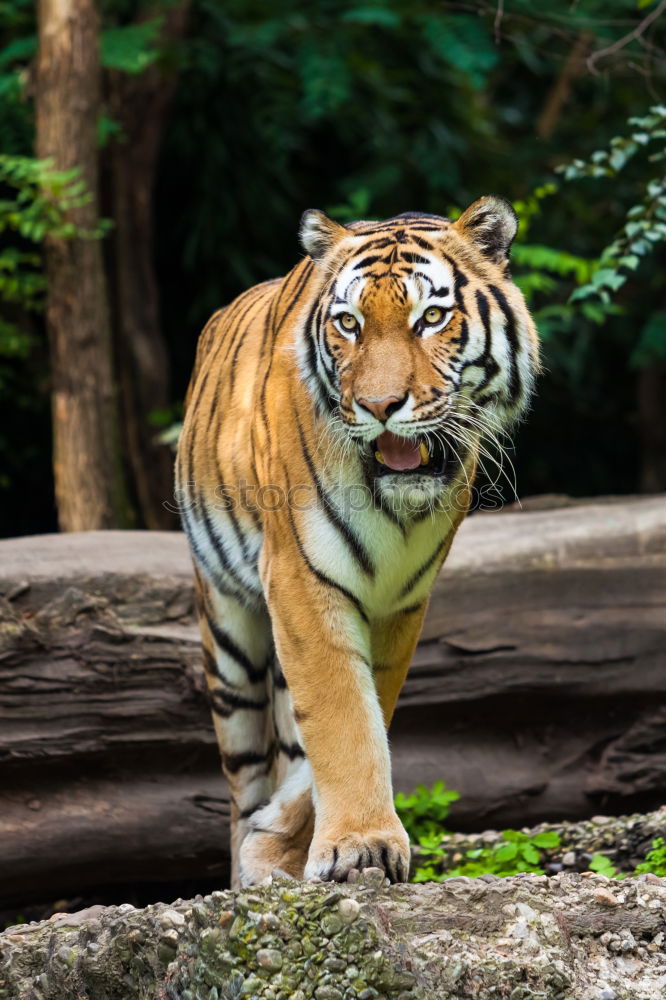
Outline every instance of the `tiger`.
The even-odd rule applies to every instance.
[[[232,886],[260,884],[277,871],[298,879],[345,881],[354,869],[379,868],[392,883],[409,878],[410,844],[394,805],[387,731],[420,634],[431,589],[472,500],[474,480],[488,440],[509,429],[526,411],[540,363],[537,333],[523,296],[509,274],[509,252],[519,224],[510,203],[493,195],[478,199],[456,220],[412,211],[381,221],[336,222],[318,209],[304,212],[299,230],[304,256],[286,276],[256,285],[211,316],[199,339],[176,461],[176,494],[194,565],[196,599],[208,695],[230,797]]]

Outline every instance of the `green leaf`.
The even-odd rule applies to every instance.
[[[536,847],[546,849],[559,847],[561,840],[560,835],[554,831],[545,831],[537,834],[532,838],[532,842]]]
[[[388,28],[395,28],[400,26],[400,18],[396,12],[387,8],[376,6],[368,6],[351,9],[343,13],[340,19],[342,22],[346,22],[367,25],[377,25]]]
[[[534,865],[538,864],[540,860],[540,856],[538,851],[530,842],[529,844],[524,845],[521,851],[523,857],[529,864]]]
[[[9,65],[15,61],[27,61],[33,57],[37,50],[38,39],[36,35],[22,38],[17,38],[0,50],[0,67],[4,67]]]
[[[514,859],[518,853],[518,845],[515,843],[506,843],[495,850],[494,855],[495,859],[499,862],[502,862]]]
[[[101,48],[100,52],[102,65],[106,68],[120,70],[130,74],[140,74],[159,57],[161,51],[156,47],[160,30],[164,19],[160,17],[156,17],[142,23],[113,28],[103,32],[101,36]]]
[[[612,877],[616,872],[615,866],[612,863],[609,858],[601,854],[597,853],[592,856],[589,865],[589,870],[607,875],[607,876]]]

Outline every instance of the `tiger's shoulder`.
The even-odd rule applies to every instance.
[[[244,291],[229,303],[215,311],[206,323],[198,339],[195,361],[190,389],[203,370],[209,365],[225,359],[224,342],[233,336],[236,331],[245,324],[248,333],[252,331],[252,314],[263,314],[265,309],[269,307],[274,296],[278,295],[285,280],[283,276],[256,284]]]

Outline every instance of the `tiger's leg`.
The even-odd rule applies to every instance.
[[[249,608],[233,594],[222,593],[201,574],[196,573],[196,584],[205,669],[212,714],[224,770],[230,790],[231,814],[232,886],[239,882],[239,853],[252,814],[270,800],[274,785],[272,770],[274,755],[273,725],[269,707],[268,674],[274,655],[270,622],[265,608]]]
[[[427,605],[427,598],[419,605],[393,615],[374,624],[372,630],[372,661],[375,684],[387,730],[391,721],[400,691],[401,690],[419,638]]]
[[[395,812],[392,795],[389,754],[383,716],[370,667],[370,631],[363,611],[354,598],[303,566],[298,551],[292,553],[286,536],[273,546],[270,537],[262,555],[260,570],[268,600],[276,646],[289,687],[304,746],[313,776],[315,812],[314,831],[304,875],[344,880],[351,869],[375,865],[383,868],[395,882],[406,879],[409,865],[409,840]]]
[[[303,750],[302,741],[294,715],[293,704],[282,669],[276,659],[272,675],[272,693],[273,715],[277,755],[276,760],[276,789],[269,804],[256,812],[249,820],[249,829],[241,849],[241,882],[248,885],[260,882],[275,869],[281,869],[296,878],[302,878],[314,825],[311,770]]]
[[[300,879],[303,875],[314,827],[314,811],[312,799],[312,776],[309,762],[302,759],[300,736],[293,714],[293,703],[278,667],[274,699],[280,765],[276,790],[269,805],[257,811],[249,821],[250,831],[244,840],[241,855],[246,881],[259,882],[277,867]],[[419,606],[381,621],[372,628],[372,656],[374,680],[387,729],[420,633],[427,601]]]

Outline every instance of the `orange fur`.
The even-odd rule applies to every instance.
[[[234,882],[255,883],[275,868],[342,879],[352,867],[378,863],[393,880],[407,878],[410,845],[393,807],[386,731],[419,635],[430,589],[468,506],[484,426],[506,426],[524,410],[538,362],[537,337],[523,301],[507,275],[506,255],[515,227],[507,205],[493,198],[475,203],[455,225],[437,217],[413,215],[343,228],[319,213],[306,213],[302,241],[311,254],[284,278],[251,288],[210,320],[200,340],[177,462],[179,495],[195,561],[203,644],[215,724],[232,798]],[[419,436],[431,456],[424,469],[406,473],[374,465],[375,439],[387,429],[398,439]],[[355,333],[344,328],[341,315],[358,317]],[[398,409],[382,423],[382,399]],[[363,509],[350,500],[355,489],[363,495]]]

